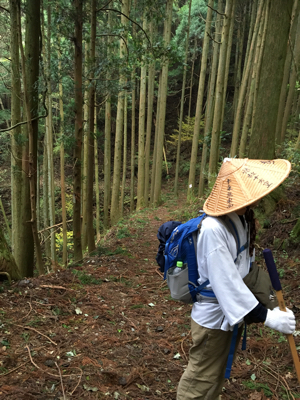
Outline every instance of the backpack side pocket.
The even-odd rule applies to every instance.
[[[192,300],[192,296],[191,296],[188,284],[189,281],[188,268],[186,268],[179,272],[180,273],[173,274],[174,266],[167,271],[167,283],[171,293],[170,293],[172,298],[176,300],[178,300],[188,304],[193,302]]]

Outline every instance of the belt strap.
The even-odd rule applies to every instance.
[[[227,361],[226,369],[225,374],[225,379],[229,379],[231,371],[233,360],[236,344],[237,337],[238,333],[238,325],[237,323],[234,327],[231,342],[230,349]]]
[[[229,379],[231,372],[236,344],[238,333],[238,325],[237,323],[234,327],[231,342],[230,349],[227,361],[226,369],[225,374],[225,379]],[[244,328],[244,333],[242,345],[242,350],[245,350],[246,348],[246,343],[247,327],[246,322]]]

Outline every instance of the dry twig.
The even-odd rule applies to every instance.
[[[124,313],[123,315],[121,314],[124,318],[128,320],[133,327],[134,327],[137,331],[138,329],[134,323],[127,317],[126,317]]]
[[[64,389],[62,378],[61,372],[59,367],[56,361],[55,364],[59,372],[60,379],[61,383],[63,398],[65,400],[66,400]]]
[[[164,278],[163,273],[162,275],[158,269],[155,269],[155,272],[163,279]]]
[[[76,390],[80,383],[83,375],[83,370],[81,368],[75,367],[81,371],[81,374],[79,380],[77,384],[71,393],[72,396],[73,394]]]
[[[46,338],[53,344],[57,346],[57,343],[56,343],[47,336],[42,333],[34,328],[28,327],[29,326],[24,326],[16,324],[14,324],[14,325],[24,329],[26,329],[34,331],[42,336]]]
[[[51,376],[56,378],[60,378],[60,375],[53,374],[49,372],[44,370],[41,368],[33,361],[30,350],[28,345],[26,345],[26,349],[27,348],[31,363],[38,369],[47,374]],[[71,375],[64,375],[64,377],[71,377],[75,374]]]
[[[187,357],[183,347],[183,343],[185,339],[189,336],[191,331],[189,331],[189,332],[181,341],[181,348],[184,355],[185,361],[188,362],[188,357]]]
[[[255,364],[258,368],[260,366],[263,371],[264,371],[275,379],[283,386],[286,391],[289,400],[290,396],[292,400],[295,400],[295,398],[292,393],[290,388],[285,378],[278,373],[277,373],[270,367],[266,365],[263,365],[259,364],[253,357],[252,361],[254,365]]]
[[[26,361],[26,362],[11,370],[6,373],[2,374],[0,374],[0,376],[4,376],[8,375],[13,372],[17,370],[28,363],[30,361]]]
[[[54,285],[40,285],[41,288],[45,288],[56,289],[71,290],[73,289],[68,289],[62,286]]]
[[[22,320],[26,318],[31,312],[32,311],[32,307],[31,302],[27,302],[30,306],[30,312],[29,310],[28,314],[25,315],[22,319]]]

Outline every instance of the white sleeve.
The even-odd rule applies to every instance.
[[[231,255],[227,248],[223,247],[219,247],[207,256],[207,266],[208,278],[222,310],[231,325],[234,325],[242,320],[245,315],[246,315],[258,305],[258,301],[252,293],[244,283],[235,265]]]

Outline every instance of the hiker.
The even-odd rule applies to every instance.
[[[291,309],[284,312],[279,310],[268,287],[258,287],[257,292],[266,291],[266,301],[259,301],[254,288],[250,289],[251,284],[247,286],[246,281],[255,265],[253,264],[255,255],[254,242],[256,233],[254,214],[252,208],[259,200],[280,185],[289,174],[292,165],[286,160],[225,159],[221,167],[214,186],[203,207],[207,216],[203,221],[197,239],[197,260],[199,276],[199,284],[209,280],[206,289],[207,296],[201,294],[193,305],[191,316],[191,333],[193,344],[190,350],[189,363],[179,382],[177,393],[177,400],[201,399],[210,400],[220,399],[225,379],[225,373],[229,353],[233,357],[242,334],[244,323],[263,323],[268,327],[289,335],[295,331],[295,317]],[[232,230],[228,228],[230,221],[236,230],[241,244],[245,247],[237,257],[237,244]],[[236,341],[231,340],[236,331]],[[260,279],[254,284],[260,286]]]

